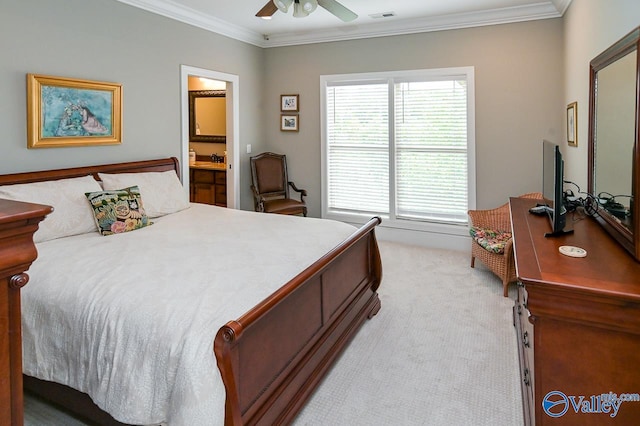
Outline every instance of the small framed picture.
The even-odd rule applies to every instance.
[[[578,145],[577,134],[577,102],[573,102],[567,106],[567,141],[569,146],[574,146],[574,147]]]
[[[291,115],[281,114],[281,131],[292,131],[296,132],[299,131],[299,115]]]
[[[299,112],[299,94],[291,94],[289,95],[281,95],[281,111],[286,112]]]

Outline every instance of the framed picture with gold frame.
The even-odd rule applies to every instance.
[[[567,141],[569,146],[574,146],[574,147],[578,145],[577,132],[577,102],[572,102],[567,107]]]
[[[27,148],[65,147],[120,144],[122,140],[122,85],[114,83],[31,74],[27,74]]]

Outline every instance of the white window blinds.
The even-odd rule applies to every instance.
[[[411,219],[424,219],[454,221],[467,221],[467,112],[466,85],[460,80],[395,83],[395,146],[397,217]]]
[[[327,114],[328,162],[329,204],[333,209],[372,213],[389,213],[389,129],[388,88],[386,84],[365,84],[361,85],[329,87],[327,91]]]
[[[326,173],[324,193],[328,213],[377,214],[396,220],[429,221],[461,224],[467,221],[469,176],[468,151],[468,87],[466,74],[449,76],[439,74],[430,76],[390,77],[375,81],[327,81],[324,116]]]

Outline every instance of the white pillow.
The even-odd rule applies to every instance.
[[[33,236],[36,243],[63,237],[97,231],[93,215],[93,211],[85,196],[86,192],[101,191],[100,184],[90,175],[82,177],[30,183],[0,186],[0,197],[18,201],[28,202],[53,206],[55,210],[40,223],[38,231]]]
[[[165,172],[153,172],[131,173],[108,174],[98,173],[104,190],[119,190],[127,187],[138,186],[146,213],[151,218],[159,217],[168,214],[183,210],[189,207],[189,201],[182,185],[175,171],[170,170]]]

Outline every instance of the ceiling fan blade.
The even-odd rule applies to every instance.
[[[345,22],[349,22],[355,20],[358,16],[358,15],[335,0],[318,0],[318,4],[325,9],[340,19]]]
[[[274,2],[270,0],[265,4],[265,6],[254,16],[261,17],[269,17],[273,15],[278,9]]]

